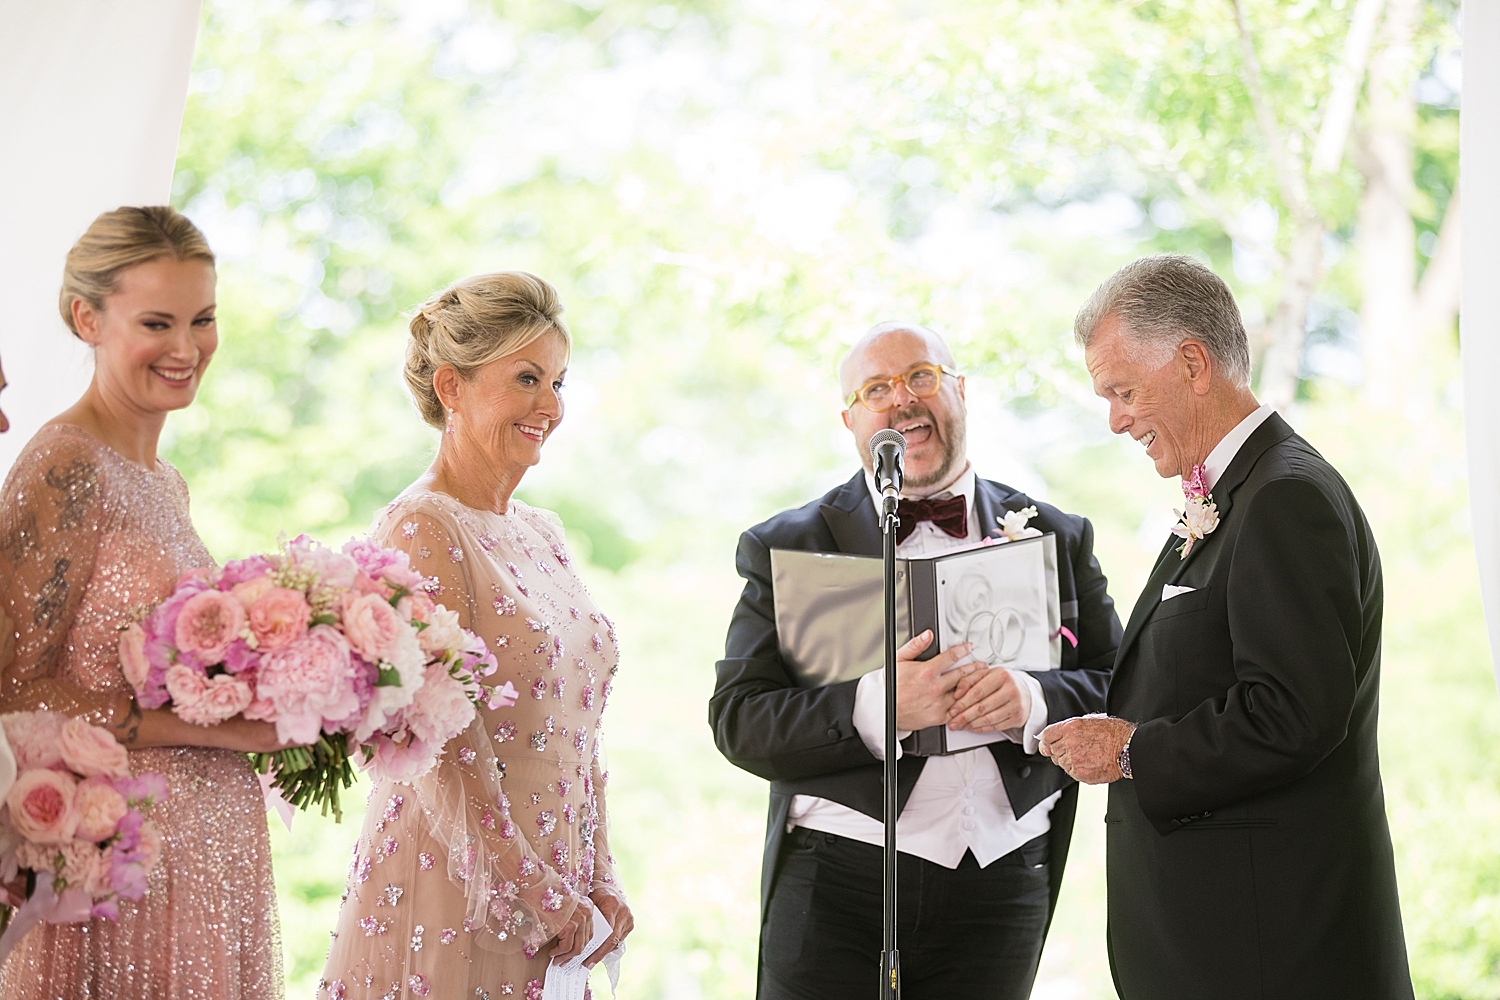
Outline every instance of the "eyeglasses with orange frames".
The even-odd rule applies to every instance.
[[[895,388],[898,383],[905,385],[909,393],[916,398],[929,398],[937,394],[941,385],[941,377],[945,374],[952,378],[959,378],[959,374],[950,371],[941,365],[923,364],[914,367],[905,373],[892,378],[871,380],[847,398],[846,409],[859,402],[872,412],[883,412],[891,408],[895,401]]]

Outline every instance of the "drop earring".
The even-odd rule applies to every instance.
[[[448,417],[446,425],[445,432],[451,436],[454,432],[454,422],[453,424],[454,411],[450,408],[448,411]]]

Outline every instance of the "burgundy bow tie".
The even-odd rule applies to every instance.
[[[896,530],[896,539],[898,544],[905,541],[922,521],[929,521],[950,536],[957,538],[967,538],[967,499],[962,494],[941,500],[900,498],[897,511],[900,523]]]

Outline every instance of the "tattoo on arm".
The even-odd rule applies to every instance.
[[[97,465],[81,457],[75,457],[66,468],[60,469],[55,466],[46,473],[44,479],[49,486],[63,494],[52,501],[59,510],[58,528],[64,531],[83,524],[87,509],[97,499],[100,489]]]
[[[60,618],[67,601],[70,589],[65,574],[72,562],[66,558],[56,558],[54,562],[54,574],[39,587],[33,609],[33,625],[41,628],[50,630]]]
[[[116,725],[117,734],[120,742],[126,745],[133,745],[139,737],[139,728],[143,718],[141,710],[134,697],[130,697],[129,702],[129,710],[124,720]]]
[[[29,510],[17,526],[0,539],[0,556],[7,557],[13,567],[19,566],[29,553],[39,549],[36,513]]]

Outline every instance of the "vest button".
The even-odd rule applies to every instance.
[[[1022,779],[1029,778],[1032,772],[1032,767],[1029,765],[1025,765],[1020,768],[1019,774]]]
[[[835,727],[827,729],[827,735],[830,740],[838,740],[840,736],[840,730]]]

